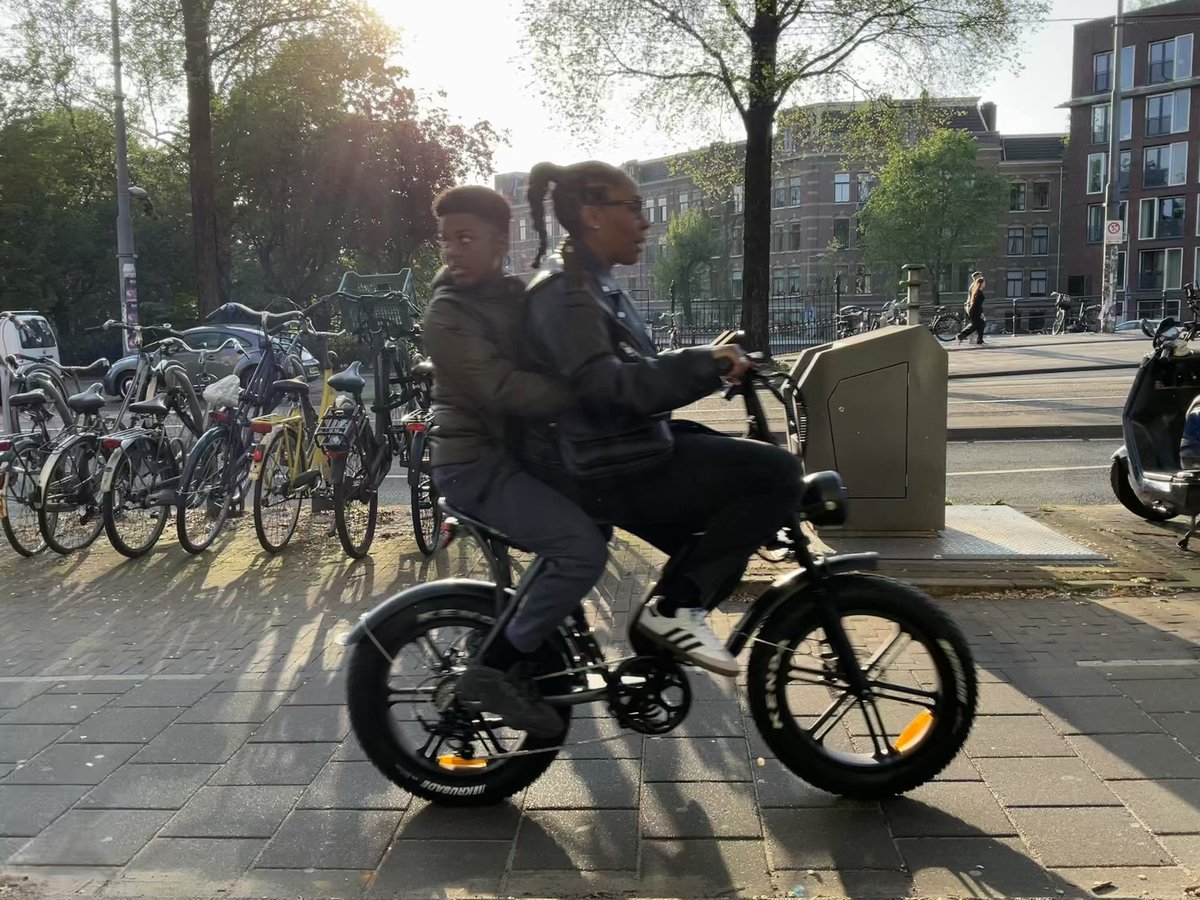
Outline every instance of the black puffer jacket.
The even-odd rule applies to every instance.
[[[435,419],[431,444],[432,466],[472,463],[506,447],[509,417],[550,417],[574,404],[563,380],[552,375],[520,370],[517,362],[525,313],[524,285],[517,277],[503,277],[474,288],[457,287],[445,268],[435,277],[433,298],[424,318],[424,342],[436,369],[433,395]]]
[[[557,422],[530,422],[523,431],[522,454],[534,465],[561,466],[558,444],[560,430],[603,440],[645,424],[668,419],[670,411],[685,406],[713,392],[722,383],[717,364],[708,347],[689,348],[660,354],[648,335],[643,318],[607,268],[585,246],[577,245],[574,251],[583,270],[583,291],[569,289],[558,253],[548,261],[548,269],[535,278],[528,291],[526,352],[530,355],[530,367],[555,374],[565,379],[577,404],[557,417]]]

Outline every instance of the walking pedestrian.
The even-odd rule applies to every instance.
[[[973,333],[976,335],[976,346],[984,346],[984,331],[986,323],[983,313],[985,279],[983,273],[977,271],[972,274],[972,282],[966,303],[966,311],[970,323],[957,335],[957,339],[960,344]]]

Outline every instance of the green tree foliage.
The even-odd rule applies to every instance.
[[[671,175],[681,175],[690,179],[702,193],[704,206],[715,230],[718,249],[714,263],[717,299],[730,301],[731,283],[730,260],[736,245],[741,244],[741,233],[735,228],[739,214],[735,213],[735,191],[742,183],[742,150],[736,145],[725,142],[715,142],[703,149],[671,159],[668,164]],[[741,297],[731,298],[740,304]]]
[[[1007,182],[999,176],[981,169],[977,163],[978,141],[962,130],[941,129],[909,150],[896,153],[881,172],[879,182],[860,215],[863,258],[898,277],[901,265],[912,263],[927,265],[936,296],[941,277],[956,262],[979,253],[979,249],[995,244],[996,221],[1006,205]]]
[[[719,241],[708,215],[701,209],[690,209],[671,219],[668,225],[666,247],[656,260],[653,272],[659,295],[668,296],[673,284],[676,298],[681,302],[685,320],[693,321],[691,300],[708,292],[708,276],[713,257],[718,255],[720,248]]]
[[[966,82],[981,74],[977,59],[988,59],[988,74],[1018,57],[1023,26],[1045,15],[1045,0],[605,0],[526,0],[535,63],[557,107],[577,124],[593,129],[604,108],[619,109],[622,120],[642,110],[666,125],[695,126],[698,118],[734,111],[745,127],[745,228],[743,324],[754,347],[767,348],[771,217],[770,196],[775,115],[804,89],[852,79],[870,66],[886,72],[892,88],[935,80],[943,84]],[[637,92],[629,107],[613,105],[614,90]]]

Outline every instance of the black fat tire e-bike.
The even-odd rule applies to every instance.
[[[735,656],[750,646],[746,688],[754,721],[770,749],[789,770],[819,788],[848,797],[876,799],[902,793],[930,780],[949,764],[963,746],[973,722],[978,688],[971,652],[959,628],[931,599],[908,585],[861,571],[875,567],[874,553],[814,557],[801,523],[836,524],[844,520],[844,491],[837,473],[820,471],[805,477],[802,504],[781,535],[800,567],[777,581],[748,608],[726,645]],[[686,667],[669,652],[633,635],[634,655],[607,660],[579,608],[541,648],[536,683],[562,719],[561,734],[544,740],[508,728],[497,717],[459,705],[454,687],[459,676],[506,625],[543,563],[536,558],[514,589],[507,552],[518,545],[489,526],[447,507],[447,514],[480,542],[494,580],[449,579],[415,586],[388,599],[366,614],[344,641],[349,647],[348,703],[353,731],[370,759],[386,777],[413,794],[442,804],[473,805],[496,803],[536,781],[568,741],[572,708],[601,701],[622,727],[644,734],[665,734],[681,724],[690,709],[691,691]],[[783,403],[792,429],[794,412],[786,383],[782,392],[773,379],[755,376],[734,389],[746,402],[751,438],[774,443],[755,384]],[[666,575],[683,553],[667,562]]]

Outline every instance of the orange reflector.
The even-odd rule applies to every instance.
[[[903,755],[921,742],[932,726],[934,721],[932,713],[927,710],[921,710],[908,724],[902,731],[893,745],[894,749]]]
[[[440,767],[450,770],[465,769],[481,769],[487,766],[487,760],[482,758],[466,758],[450,755],[438,756],[438,763]]]

